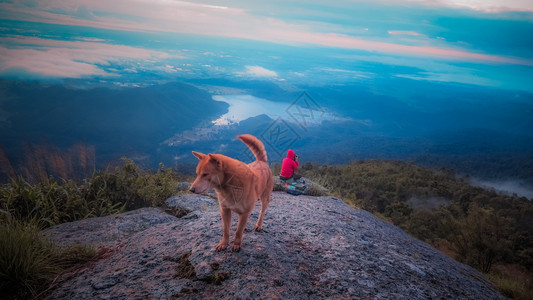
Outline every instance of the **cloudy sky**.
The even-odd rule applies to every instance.
[[[287,84],[313,84],[401,78],[429,81],[450,82],[533,92],[533,0],[464,0],[282,1],[227,1],[119,0],[106,1],[96,0],[16,0],[0,2],[0,77],[51,80],[73,79],[125,84],[197,78],[216,78],[239,79],[257,78]]]

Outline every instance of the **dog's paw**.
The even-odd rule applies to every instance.
[[[222,242],[220,243],[216,246],[215,251],[220,252],[218,251],[222,251],[226,249],[228,245],[227,243],[222,243]]]
[[[260,232],[263,231],[263,226],[261,225],[256,224],[254,228],[254,229],[256,232]]]
[[[234,244],[233,247],[232,251],[233,250],[235,252],[239,252],[241,249],[241,244]]]

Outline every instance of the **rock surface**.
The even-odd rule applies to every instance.
[[[195,195],[184,195],[167,200],[167,205],[177,205],[191,212],[181,218],[173,217],[158,209],[146,208],[122,214],[59,225],[45,231],[54,241],[67,245],[83,242],[118,249],[108,256],[73,276],[68,276],[48,295],[47,299],[171,299],[175,298],[196,299],[254,299],[258,298],[283,299],[503,299],[478,271],[453,260],[426,244],[411,237],[398,228],[387,223],[362,210],[353,209],[340,200],[330,197],[293,196],[274,191],[271,204],[266,214],[264,232],[252,231],[260,206],[256,207],[247,225],[241,251],[236,253],[229,250],[215,253],[214,249],[221,236],[221,219],[214,199]],[[231,235],[235,234],[236,218],[234,214]]]

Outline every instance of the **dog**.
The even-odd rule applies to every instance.
[[[238,213],[238,222],[233,245],[233,251],[240,251],[245,227],[249,217],[257,201],[261,200],[261,207],[258,219],[253,230],[263,231],[263,222],[264,216],[270,202],[273,185],[272,173],[267,163],[267,154],[263,143],[253,135],[245,134],[237,137],[247,145],[255,156],[256,161],[248,164],[221,154],[205,154],[194,151],[192,152],[199,160],[196,170],[197,176],[190,188],[191,192],[199,194],[205,193],[213,187],[218,197],[223,228],[223,235],[215,250],[220,252],[228,247],[232,212]]]

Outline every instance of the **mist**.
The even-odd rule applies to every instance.
[[[518,180],[486,180],[474,178],[470,180],[470,184],[487,189],[492,189],[496,191],[505,195],[511,196],[516,194],[521,197],[525,197],[532,201],[533,197],[533,186],[522,181]]]

